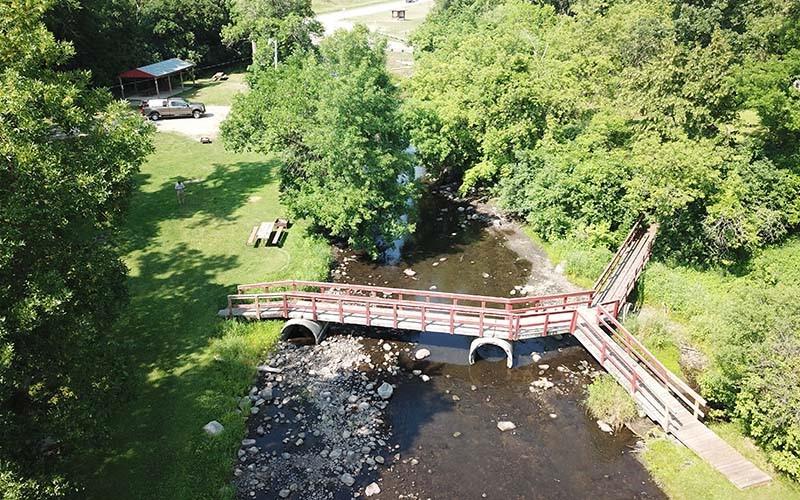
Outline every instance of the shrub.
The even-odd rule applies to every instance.
[[[585,402],[590,412],[593,417],[606,422],[614,428],[618,429],[636,419],[638,415],[637,407],[634,401],[626,391],[609,374],[603,374],[594,380],[588,387]]]

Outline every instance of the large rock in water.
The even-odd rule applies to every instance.
[[[427,358],[431,354],[429,350],[424,348],[420,349],[415,352],[415,359],[420,360]]]
[[[203,429],[206,433],[212,436],[215,436],[221,433],[224,429],[223,425],[217,421],[213,420],[206,424]]]
[[[377,390],[378,395],[384,400],[388,399],[392,396],[393,392],[393,387],[389,384],[387,382],[383,382],[381,386]]]
[[[352,475],[348,474],[349,473],[345,473],[340,476],[340,481],[344,484],[349,487],[353,485],[355,481],[355,480]]]

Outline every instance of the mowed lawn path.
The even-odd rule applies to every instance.
[[[160,133],[156,135],[156,151],[142,168],[121,244],[129,272],[130,303],[115,332],[126,344],[127,356],[134,361],[126,372],[119,373],[129,381],[124,401],[109,401],[110,408],[117,409],[107,442],[88,444],[96,447],[78,467],[93,477],[88,494],[91,498],[172,499],[221,498],[233,496],[229,485],[231,466],[244,431],[245,416],[237,411],[237,398],[245,394],[255,374],[255,367],[275,340],[281,323],[239,324],[218,319],[215,314],[238,283],[287,278],[323,279],[327,274],[330,251],[326,241],[306,233],[306,224],[298,220],[290,230],[283,248],[254,248],[244,245],[252,228],[259,222],[286,215],[278,200],[278,165],[257,154],[233,154],[225,151],[220,141],[206,146],[178,135]],[[212,419],[225,424],[225,432],[216,438],[207,437],[200,428]],[[174,187],[177,177],[188,179],[185,205],[178,206]]]

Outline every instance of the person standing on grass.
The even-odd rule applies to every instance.
[[[185,185],[182,179],[179,178],[174,187],[176,192],[178,202],[179,206],[184,204],[185,196]]]

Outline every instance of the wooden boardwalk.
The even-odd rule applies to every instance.
[[[702,415],[701,407],[707,403],[683,382],[672,374],[659,362],[601,306],[594,309],[580,311],[574,335],[594,358],[629,392],[648,416],[723,475],[740,490],[769,483],[772,479],[697,419]]]
[[[574,328],[578,308],[588,306],[592,296],[591,292],[578,292],[538,297],[509,299],[462,294],[408,290],[356,285],[343,285],[317,282],[285,281],[241,286],[240,291],[259,290],[259,293],[242,293],[229,296],[227,307],[220,310],[219,315],[225,317],[241,317],[249,319],[300,318],[318,321],[434,332],[479,337],[492,337],[511,341],[551,335],[570,333]]]
[[[772,479],[746,459],[701,422],[706,401],[685,383],[669,371],[632,335],[617,321],[617,317],[648,260],[657,229],[656,225],[645,226],[641,220],[636,223],[623,244],[595,284],[595,290],[546,296],[506,298],[319,282],[285,281],[239,285],[237,294],[228,295],[228,306],[219,311],[220,316],[258,320],[275,318],[298,319],[445,333],[513,341],[571,332],[586,349],[631,395],[648,416],[720,472],[740,489],[766,484]]]
[[[627,237],[594,285],[595,294],[593,300],[593,305],[617,303],[621,307],[630,294],[649,259],[658,228],[657,223],[646,226],[641,219],[634,226]]]

